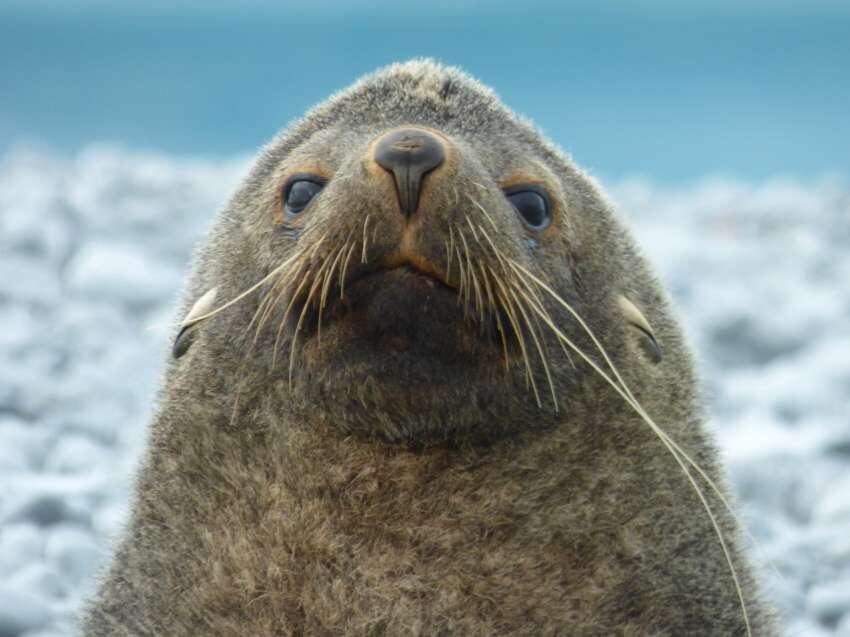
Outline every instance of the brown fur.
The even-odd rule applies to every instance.
[[[674,458],[632,409],[578,356],[566,357],[553,334],[533,318],[518,318],[539,403],[529,383],[516,331],[489,332],[504,306],[487,302],[504,286],[530,282],[501,263],[498,254],[543,279],[589,323],[648,413],[722,487],[723,481],[703,421],[689,354],[659,284],[593,182],[527,124],[516,119],[489,91],[456,70],[418,61],[383,69],[315,109],[267,147],[196,256],[183,309],[216,286],[220,304],[249,289],[302,247],[319,244],[277,290],[276,279],[199,324],[197,338],[183,358],[170,362],[136,490],[132,519],[98,596],[91,603],[84,625],[88,635],[491,634],[561,635],[744,634],[743,615],[730,571],[706,512]],[[444,134],[451,160],[427,178],[419,209],[409,221],[399,214],[391,177],[374,166],[369,149],[376,137],[399,125],[417,125]],[[722,525],[744,593],[754,635],[772,634],[771,622],[740,552],[734,523],[702,479],[698,479]],[[553,224],[540,234],[525,228],[501,190],[516,182],[544,184],[553,202]],[[306,166],[330,179],[305,213],[287,225],[281,213],[281,185]],[[591,358],[605,367],[584,330],[552,298],[539,291],[539,306]],[[646,316],[665,355],[659,364],[648,356],[643,337],[617,311],[618,294],[626,295]],[[319,332],[313,297],[297,340],[295,330],[309,285],[325,266],[330,300]],[[344,262],[348,275],[407,264],[444,282],[436,285],[402,268],[340,285]],[[544,355],[538,355],[531,337],[536,328]],[[550,367],[552,397],[543,361]]]

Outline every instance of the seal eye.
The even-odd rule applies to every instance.
[[[542,230],[548,226],[551,219],[548,198],[544,190],[534,185],[523,185],[509,188],[505,192],[508,199],[527,225],[536,230]]]
[[[318,181],[310,179],[299,178],[288,183],[285,189],[285,212],[289,215],[296,215],[302,212],[307,206],[316,194],[323,188],[324,184]]]

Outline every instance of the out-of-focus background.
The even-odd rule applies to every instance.
[[[253,151],[287,122],[361,74],[393,61],[426,55],[460,66],[494,87],[508,105],[531,118],[609,190],[672,292],[699,357],[716,432],[749,528],[759,544],[752,552],[789,635],[850,635],[850,88],[850,5],[843,1],[721,0],[612,2],[433,2],[424,4],[345,0],[206,2],[7,1],[0,1],[0,637],[71,635],[74,616],[125,517],[133,468],[141,452],[175,298],[192,247],[247,168]]]

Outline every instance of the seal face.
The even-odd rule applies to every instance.
[[[258,295],[242,304],[254,313],[241,321],[255,328],[250,357],[254,366],[271,352],[263,377],[278,378],[284,370],[304,419],[316,416],[318,403],[327,407],[326,420],[350,432],[420,442],[462,437],[493,438],[509,432],[515,424],[554,427],[562,399],[582,374],[545,323],[563,321],[564,313],[524,271],[532,268],[563,297],[577,299],[573,262],[579,255],[560,160],[548,146],[540,146],[533,130],[520,124],[481,87],[460,87],[451,77],[398,75],[380,98],[381,118],[363,118],[377,104],[370,88],[354,88],[337,104],[321,108],[267,152],[234,202],[242,227],[225,230],[228,242],[233,234],[252,233],[233,244],[234,253],[251,244],[251,257],[238,268],[263,283]],[[223,287],[233,275],[221,271],[214,285]],[[351,399],[327,401],[329,395]],[[230,288],[231,298],[243,290]]]
[[[631,238],[593,182],[527,123],[515,118],[490,91],[461,73],[426,60],[384,68],[319,106],[267,146],[197,254],[135,497],[132,521],[103,587],[90,609],[85,630],[90,635],[471,634],[764,634],[771,625],[740,552],[711,443],[706,438],[692,364],[663,292]]]
[[[295,233],[295,249],[310,255],[311,264],[289,282],[290,313],[279,320],[288,321],[280,339],[290,350],[292,380],[312,405],[339,388],[361,384],[368,409],[347,404],[329,418],[353,430],[395,438],[397,431],[374,431],[374,411],[389,403],[406,424],[404,437],[425,441],[460,434],[497,435],[505,431],[495,413],[513,412],[517,421],[536,419],[541,426],[553,424],[554,402],[541,413],[542,391],[564,391],[574,371],[559,377],[557,371],[540,367],[549,364],[546,337],[535,322],[548,312],[518,270],[559,249],[558,229],[551,222],[549,199],[559,200],[557,184],[545,169],[520,173],[484,160],[492,154],[520,158],[508,144],[487,143],[487,154],[480,158],[467,135],[449,120],[429,122],[428,129],[416,124],[418,103],[400,106],[391,124],[349,132],[349,145],[323,166],[323,185],[296,219],[285,215],[281,226]],[[331,157],[310,139],[301,146],[308,156]],[[446,416],[435,421],[432,405],[442,404]],[[516,384],[532,386],[517,400]],[[291,170],[302,176],[306,168],[296,164]],[[287,246],[280,249],[288,257],[294,248]],[[289,266],[284,277],[299,269]],[[547,180],[555,192],[547,194]],[[469,410],[471,397],[478,405]]]

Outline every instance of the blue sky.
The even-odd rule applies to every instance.
[[[253,151],[292,118],[363,73],[392,61],[425,55],[463,67],[497,90],[509,106],[529,117],[584,166],[604,177],[641,174],[663,182],[677,182],[715,173],[757,179],[778,175],[807,177],[850,171],[850,3],[832,2],[577,2],[442,2],[430,3],[301,1],[286,3],[255,0],[247,2],[7,2],[0,4],[0,149],[22,142],[35,142],[70,153],[97,141],[185,155],[223,155]]]

